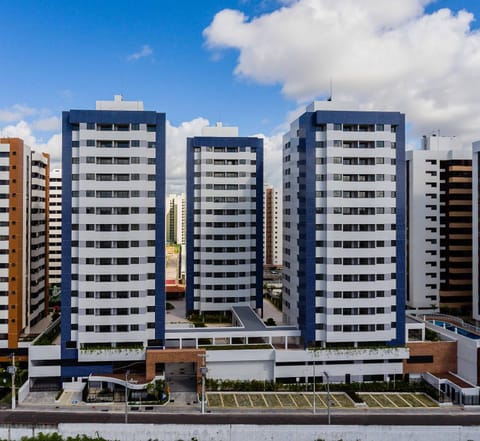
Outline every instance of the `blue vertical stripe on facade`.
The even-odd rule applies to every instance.
[[[315,238],[316,232],[316,210],[315,187],[316,178],[315,161],[315,121],[313,113],[307,112],[299,118],[299,144],[298,148],[299,160],[298,166],[299,186],[298,240],[299,254],[298,258],[299,276],[298,296],[299,326],[302,332],[302,337],[305,348],[315,344],[315,333],[316,325],[315,314],[316,270],[315,266],[316,244]]]
[[[264,150],[263,139],[253,138],[249,138],[257,141],[251,145],[256,147],[256,308],[259,309],[263,308],[263,221],[263,203],[264,193],[263,189],[264,185]]]
[[[194,310],[194,228],[194,149],[192,137],[187,139],[186,176],[186,308],[188,314]]]
[[[72,206],[72,128],[69,112],[63,112],[62,117],[62,234],[61,299],[62,310],[61,323],[61,359],[77,359],[77,349],[67,349],[67,343],[71,337],[71,240],[72,224],[71,220]]]
[[[407,274],[406,267],[406,171],[405,148],[405,118],[404,114],[397,114],[397,131],[396,136],[397,140],[396,157],[396,255],[396,338],[390,343],[393,345],[405,345],[405,324],[406,278]]]
[[[158,342],[162,341],[162,346],[165,346],[165,306],[166,302],[165,273],[165,183],[166,179],[165,172],[166,163],[165,158],[165,142],[166,138],[165,129],[165,113],[156,113],[156,207],[155,256],[155,338]]]

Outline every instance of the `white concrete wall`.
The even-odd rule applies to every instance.
[[[28,378],[27,380],[18,390],[18,396],[17,394],[18,402],[21,403],[22,403],[30,392],[30,387],[29,389],[30,382]]]
[[[297,426],[279,425],[273,426],[263,425],[259,426],[251,425],[177,425],[170,424],[160,425],[137,424],[59,424],[58,431],[54,426],[27,427],[14,427],[0,426],[0,438],[15,440],[20,440],[22,436],[31,436],[41,432],[46,433],[58,432],[65,438],[69,436],[74,437],[79,434],[84,434],[94,437],[100,436],[109,440],[126,441],[172,441],[196,439],[200,441],[267,441],[289,441],[293,439],[297,441],[309,441],[321,439],[325,441],[383,441],[387,440],[406,441],[459,441],[478,440],[479,426],[462,427],[458,426],[442,426],[441,431],[429,426],[340,426],[336,425],[326,426]]]

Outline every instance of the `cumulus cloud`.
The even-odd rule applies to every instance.
[[[406,0],[391,2],[383,0],[300,0],[287,3],[279,9],[250,19],[238,10],[225,9],[219,12],[204,32],[207,47],[215,51],[231,48],[240,51],[234,74],[265,84],[281,84],[284,95],[300,103],[329,95],[330,81],[333,81],[334,99],[354,104],[367,109],[391,109],[404,111],[412,125],[411,135],[416,136],[440,129],[442,134],[461,136],[467,143],[480,136],[480,89],[477,84],[480,73],[480,33],[471,29],[473,14],[463,10],[454,15],[450,9],[441,9],[431,13],[425,13],[425,7],[432,0]]]
[[[0,109],[0,122],[9,122],[18,121],[24,118],[24,117],[34,115],[38,111],[35,109],[24,105],[16,104],[8,108]]]
[[[264,143],[264,183],[270,184],[279,189],[282,189],[282,140],[283,134],[279,133],[269,136],[262,133],[258,133],[251,136],[262,138]]]
[[[202,128],[209,125],[209,121],[203,117],[198,117],[190,121],[183,122],[178,126],[173,126],[168,120],[166,124],[166,165],[167,193],[180,193],[185,192],[186,168],[186,140],[188,137],[199,136],[201,135]]]
[[[50,154],[51,167],[54,168],[61,167],[61,134],[55,134],[48,139],[48,141],[44,142],[35,136],[30,125],[26,121],[21,121],[14,125],[8,125],[0,129],[0,137],[17,137],[23,139],[25,144],[29,146],[33,150],[40,152],[45,152]]]
[[[32,125],[33,129],[41,131],[57,131],[61,129],[61,120],[59,117],[53,116],[51,117],[45,118],[33,121]]]
[[[200,136],[202,128],[209,125],[209,121],[201,116],[190,121],[183,122],[178,126],[174,126],[168,120],[166,124],[166,163],[167,193],[180,193],[185,191],[186,167],[185,163],[186,159],[186,137]],[[0,137],[17,137],[22,139],[32,150],[49,153],[51,160],[51,168],[61,168],[62,144],[62,138],[61,133],[54,133],[46,142],[35,135],[34,129],[39,130],[50,130],[57,122],[48,117],[46,120],[39,120],[31,124],[22,120],[15,124],[8,125],[4,127],[0,127]]]
[[[152,49],[149,45],[143,45],[141,49],[138,51],[127,56],[127,60],[130,61],[135,61],[139,59],[147,57],[153,54],[153,50]]]

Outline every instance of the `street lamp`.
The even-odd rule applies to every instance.
[[[324,371],[323,374],[326,378],[327,382],[327,414],[328,422],[329,426],[331,424],[330,407],[330,389],[329,384],[330,384],[329,380],[329,376],[327,372]]]
[[[11,374],[12,378],[12,394],[11,407],[13,411],[16,407],[16,398],[15,393],[16,395],[15,384],[15,379],[16,369],[17,369],[15,365],[15,355],[16,354],[12,353],[12,365],[7,367],[7,372]]]
[[[125,424],[128,424],[128,376],[130,373],[130,371],[128,369],[125,373]]]
[[[316,414],[316,375],[315,366],[316,368],[315,361],[315,351],[312,352],[313,364],[313,414]]]
[[[202,382],[201,397],[201,414],[205,414],[205,381],[206,375],[208,372],[208,370],[206,366],[206,353],[202,353],[197,355],[201,358],[201,365],[200,369]]]

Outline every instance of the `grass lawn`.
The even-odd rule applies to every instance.
[[[221,394],[209,393],[207,395],[208,406],[213,407],[222,407],[222,403],[220,395]]]
[[[339,406],[346,408],[350,408],[354,407],[354,405],[352,401],[343,393],[336,393],[331,396],[337,401]]]
[[[374,396],[377,401],[383,406],[381,407],[388,407],[392,408],[396,407],[394,403],[390,400],[388,398],[385,394],[375,394]]]
[[[376,401],[375,400],[372,395],[368,394],[361,393],[359,395],[367,405],[369,407],[381,407],[381,405]]]
[[[403,398],[409,402],[413,407],[425,407],[425,406],[421,400],[417,398],[417,395],[413,393],[409,393],[407,394],[403,394]]]
[[[237,402],[239,407],[252,407],[251,401],[250,400],[248,394],[236,394],[236,396]]]
[[[279,400],[278,399],[276,394],[264,394],[264,397],[269,407],[277,408],[282,407]]]
[[[418,400],[424,405],[428,407],[438,407],[438,404],[431,399],[427,395],[420,393],[414,395],[417,400]]]
[[[307,408],[312,407],[310,403],[306,398],[304,394],[292,394],[292,398],[295,402],[298,408]]]
[[[224,407],[234,407],[234,408],[238,407],[236,402],[235,399],[235,395],[233,394],[222,394],[223,402]]]
[[[401,407],[411,407],[411,406],[408,402],[408,401],[401,397],[404,395],[398,394],[389,394],[388,396],[391,401],[393,401],[396,406]]]
[[[262,395],[263,394],[250,394],[250,398],[252,402],[254,407],[267,407],[267,405]]]
[[[290,395],[291,394],[277,394],[277,396],[283,408],[284,407],[296,407],[294,402]]]

